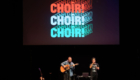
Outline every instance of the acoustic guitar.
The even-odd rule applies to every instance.
[[[62,66],[60,66],[60,71],[63,73],[68,70],[69,70],[71,66],[74,66],[72,65],[64,65],[67,67],[65,68]],[[73,65],[80,65],[77,63],[75,64]]]

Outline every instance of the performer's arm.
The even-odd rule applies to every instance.
[[[66,61],[65,61],[61,63],[61,66],[65,67]]]
[[[98,63],[96,69],[99,70],[100,68],[99,69],[99,65]]]
[[[91,69],[93,65],[94,64],[90,64],[89,68]]]
[[[75,66],[73,62],[72,61],[72,66],[69,67],[74,70],[75,68]]]

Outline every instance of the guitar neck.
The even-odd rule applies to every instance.
[[[73,64],[76,65],[78,64]],[[72,66],[74,65],[69,65]]]

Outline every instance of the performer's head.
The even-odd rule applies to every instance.
[[[96,62],[96,58],[94,56],[92,59],[92,63],[95,63]]]
[[[72,60],[72,58],[70,57],[68,57],[68,62],[71,62]]]

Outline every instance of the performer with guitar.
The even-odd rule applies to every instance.
[[[69,59],[61,63],[60,71],[62,72],[64,76],[64,80],[71,80],[73,75],[73,70],[75,69],[75,65],[79,65],[77,64],[79,63],[75,64],[72,62],[72,58],[70,57],[67,58]]]
[[[92,62],[89,67],[91,70],[91,80],[97,80],[98,76],[97,70],[99,70],[99,65],[100,64],[96,63],[96,60],[94,56],[92,59]]]

